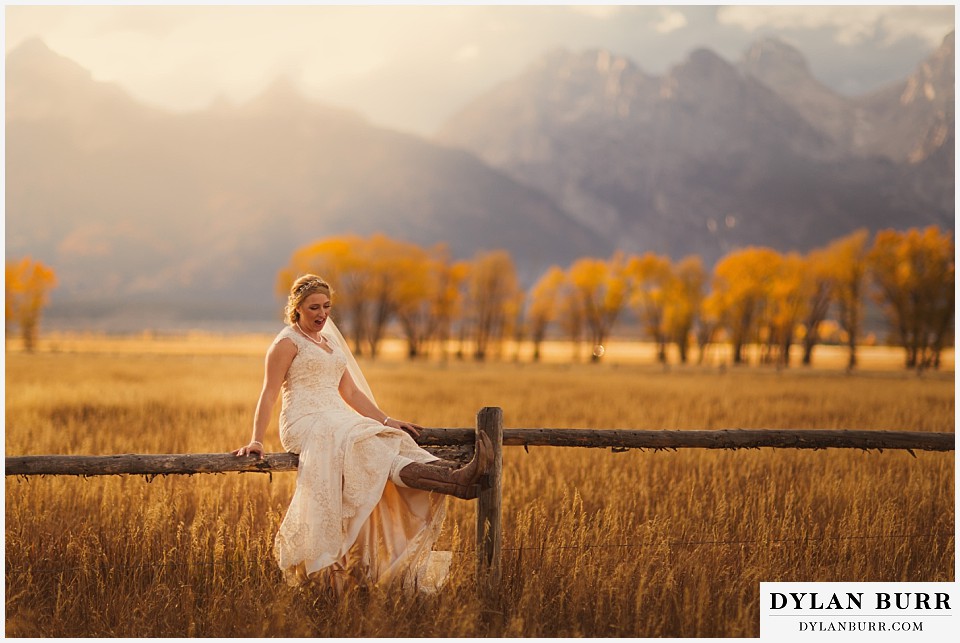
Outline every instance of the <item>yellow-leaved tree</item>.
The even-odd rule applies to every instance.
[[[491,348],[500,349],[501,341],[510,331],[510,325],[516,318],[517,308],[520,304],[522,295],[514,263],[509,253],[503,250],[479,252],[471,263],[467,280],[466,315],[464,320],[472,331],[474,343],[474,357],[478,360],[485,360]]]
[[[727,255],[716,264],[714,271],[711,305],[718,313],[724,326],[729,330],[734,364],[744,363],[743,347],[748,343],[759,338],[760,319],[765,315],[771,286],[775,278],[776,267],[779,263],[779,254],[772,249],[760,247],[748,247]]]
[[[702,308],[706,276],[701,259],[697,256],[687,256],[673,267],[673,278],[670,282],[664,321],[668,336],[677,346],[681,363],[687,363],[690,337],[695,325],[702,317]]]
[[[441,358],[445,361],[448,356],[447,348],[452,335],[452,331],[455,321],[462,318],[465,304],[463,293],[465,283],[470,271],[468,262],[458,261],[445,264],[440,274],[440,286],[437,291],[437,298],[434,304],[434,315],[436,322],[435,342],[441,351]],[[461,347],[463,342],[461,335]]]
[[[422,335],[428,330],[422,326],[423,319],[412,312],[425,306],[431,296],[430,285],[429,255],[426,250],[414,244],[392,239],[382,234],[375,234],[358,248],[368,273],[369,295],[368,319],[365,324],[370,355],[375,358],[378,354],[387,326],[392,318],[399,313],[401,306],[405,307],[408,335],[419,349],[425,340]]]
[[[442,333],[449,334],[449,328],[457,293],[452,287],[454,279],[446,247],[439,245],[429,250],[410,246],[402,256],[396,258],[393,265],[393,278],[388,283],[392,284],[396,314],[406,340],[408,358],[415,359],[426,354],[429,342]]]
[[[805,278],[807,271],[807,261],[797,253],[790,253],[780,257],[775,268],[774,277],[770,285],[767,317],[769,357],[779,366],[788,366],[790,349],[793,343],[796,329],[804,317],[809,300],[808,290],[810,283]]]
[[[547,270],[531,288],[530,292],[528,316],[533,347],[533,360],[538,362],[541,358],[541,345],[545,337],[548,326],[556,319],[559,312],[560,299],[566,280],[566,275],[560,267],[554,265]]]
[[[951,233],[932,226],[920,231],[914,229],[904,232],[886,230],[878,232],[868,256],[870,272],[879,289],[877,300],[882,305],[898,341],[902,343],[906,351],[905,366],[909,368],[939,367],[941,351],[947,340],[952,327],[955,299],[954,241]]]
[[[820,328],[827,316],[832,299],[833,287],[833,279],[830,269],[830,260],[829,255],[825,249],[814,249],[805,256],[805,266],[801,288],[806,299],[804,307],[803,330],[803,350],[802,365],[809,366],[812,362],[813,350],[821,338]]]
[[[582,299],[577,290],[570,281],[568,273],[564,273],[564,283],[560,290],[557,305],[557,317],[561,330],[570,341],[572,346],[572,359],[578,363],[581,359],[583,333],[586,324],[585,315],[585,310]]]
[[[666,363],[667,330],[666,321],[669,299],[672,295],[674,276],[669,258],[649,252],[639,257],[631,257],[627,264],[626,271],[630,284],[631,302],[637,309],[639,318],[647,335],[653,339],[657,347],[657,360],[662,364]]]
[[[621,253],[617,253],[608,260],[593,258],[584,258],[574,262],[569,269],[568,276],[581,306],[585,323],[591,334],[591,340],[595,348],[591,358],[593,362],[599,361],[603,354],[603,350],[597,350],[606,342],[612,328],[629,297],[629,285],[625,259]]]
[[[34,351],[43,309],[47,303],[49,291],[57,285],[57,278],[54,270],[41,262],[27,257],[19,260],[10,260],[6,261],[5,324],[5,338],[9,337],[14,326],[19,327],[25,350],[29,352]]]
[[[337,236],[318,240],[295,251],[288,265],[278,274],[278,291],[287,293],[290,285],[300,274],[313,273],[327,280],[334,291],[334,317],[352,343],[354,354],[377,357],[390,322],[398,321],[407,343],[407,355],[413,359],[425,353],[430,342],[436,338],[445,347],[455,316],[459,313],[460,289],[466,275],[466,265],[461,263],[451,265],[446,247],[441,244],[429,249],[380,234],[375,234],[368,238],[352,235]]]
[[[358,356],[364,354],[364,342],[367,336],[368,310],[370,306],[372,285],[371,272],[365,252],[367,240],[354,234],[322,239],[297,249],[291,257],[288,266],[280,271],[277,284],[278,292],[286,296],[293,281],[300,275],[310,273],[318,275],[330,284],[334,292],[334,311],[333,316],[345,337],[353,342],[353,352]]]
[[[722,331],[725,314],[724,305],[725,295],[713,289],[704,296],[701,302],[697,319],[696,334],[698,349],[697,364],[704,364],[708,348]]]
[[[857,364],[857,345],[862,324],[864,291],[867,271],[867,259],[869,232],[865,229],[860,229],[829,244],[826,250],[829,257],[830,270],[833,282],[833,294],[838,310],[838,322],[846,334],[848,347],[848,370],[855,368]]]

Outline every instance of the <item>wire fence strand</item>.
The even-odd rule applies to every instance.
[[[730,545],[782,544],[813,544],[832,541],[933,538],[946,540],[955,537],[954,533],[940,532],[939,533],[919,534],[854,535],[819,538],[800,537],[796,538],[740,540],[709,540],[647,541],[635,543],[597,543],[577,545],[555,545],[547,547],[534,546],[512,547],[503,547],[502,551],[544,552],[558,550],[615,549],[632,549],[661,546],[665,544],[669,546],[711,545],[715,546]],[[257,567],[252,563],[245,561],[222,561],[150,563],[126,566],[111,566],[108,570],[131,570],[164,567],[209,567],[224,566]],[[26,570],[33,574],[58,574],[73,571],[87,571],[90,567],[68,567],[64,568],[38,569]],[[476,549],[459,549],[451,552],[458,555],[476,555]],[[9,559],[5,572],[9,574],[18,566],[10,564]]]

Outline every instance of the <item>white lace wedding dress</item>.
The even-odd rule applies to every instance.
[[[280,439],[285,450],[300,454],[295,493],[275,539],[275,556],[287,582],[293,585],[310,580],[341,590],[352,584],[370,585],[398,582],[406,587],[429,591],[437,589],[448,572],[451,553],[431,551],[444,515],[444,496],[399,485],[398,471],[411,461],[428,462],[438,459],[418,446],[406,432],[385,426],[354,411],[339,394],[338,386],[346,366],[343,348],[334,343],[332,354],[287,326],[274,341],[290,338],[299,349],[282,384],[282,408],[280,416]]]

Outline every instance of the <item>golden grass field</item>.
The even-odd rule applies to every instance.
[[[770,450],[653,452],[507,447],[504,454],[503,577],[499,595],[480,599],[474,588],[474,502],[451,500],[440,546],[455,551],[453,575],[436,596],[409,596],[380,589],[340,597],[285,586],[271,557],[272,539],[292,492],[295,474],[232,474],[158,477],[150,481],[137,476],[6,478],[5,516],[7,636],[397,636],[521,636],[758,637],[760,581],[949,581],[954,579],[954,453]],[[918,374],[900,371],[901,353],[876,347],[861,354],[864,370],[847,376],[825,346],[816,369],[717,368],[717,354],[704,367],[653,367],[650,348],[610,345],[603,364],[568,363],[569,345],[553,346],[546,364],[515,363],[509,350],[503,362],[405,362],[392,353],[363,367],[382,407],[391,415],[438,427],[471,427],[481,406],[501,406],[507,427],[682,429],[753,428],[829,428],[954,431],[953,354],[947,372]],[[27,356],[11,344],[6,355],[6,455],[225,452],[246,442],[262,377],[262,354],[271,338],[196,336],[162,338],[52,337],[40,342],[41,351]],[[266,441],[268,450],[281,450],[274,425]]]

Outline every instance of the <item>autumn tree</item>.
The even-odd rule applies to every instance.
[[[833,295],[838,311],[837,321],[846,334],[849,354],[847,368],[852,370],[857,364],[857,345],[862,324],[864,291],[867,267],[867,259],[869,232],[865,229],[860,229],[829,244],[826,251],[830,258],[830,270],[833,282]]]
[[[435,287],[438,276],[438,269],[426,250],[412,243],[395,240],[380,234],[375,234],[360,248],[369,271],[369,298],[368,319],[366,325],[368,342],[371,358],[377,356],[389,322],[404,308],[401,322],[406,321],[404,328],[407,335],[409,348],[411,339],[417,346],[414,353],[422,347],[431,329],[429,316],[415,314],[418,309],[422,312],[429,310],[430,302],[436,298]]]
[[[724,304],[724,294],[719,293],[715,290],[711,290],[701,301],[696,322],[696,336],[698,348],[697,364],[703,364],[708,346],[715,341],[716,336],[722,329],[725,315]]]
[[[802,364],[808,367],[812,362],[813,351],[820,339],[820,326],[827,317],[832,299],[833,287],[833,279],[830,268],[830,257],[825,249],[817,249],[810,252],[805,258],[805,269],[802,276],[803,281],[801,287],[806,300],[802,322],[804,333],[802,340],[803,351]]]
[[[26,257],[18,261],[6,261],[5,323],[5,335],[9,335],[12,325],[18,325],[25,349],[28,353],[34,351],[43,309],[47,303],[49,291],[57,285],[57,278],[54,270],[41,262]]]
[[[585,318],[585,310],[583,301],[578,291],[569,280],[568,275],[564,273],[565,280],[558,294],[557,309],[557,316],[561,330],[566,337],[570,340],[572,348],[572,357],[574,361],[580,361],[583,335],[586,323]]]
[[[885,230],[878,233],[868,256],[870,272],[879,291],[877,299],[883,308],[899,342],[904,346],[906,353],[905,364],[906,368],[939,366],[940,353],[945,344],[954,315],[955,291],[954,243],[951,232],[941,232],[935,225],[920,231],[914,229],[904,232]]]
[[[424,354],[428,343],[439,333],[443,323],[449,325],[448,297],[449,275],[449,261],[446,248],[440,245],[428,250],[405,243],[405,251],[393,256],[392,271],[393,278],[384,281],[390,292],[391,305],[399,322],[406,340],[408,358],[414,359]]]
[[[485,360],[492,343],[498,344],[509,330],[509,324],[515,317],[518,298],[521,293],[514,263],[508,252],[501,250],[477,253],[470,266],[470,273],[467,280],[467,315],[473,332],[475,360]]]
[[[18,305],[20,297],[19,272],[19,262],[8,260],[6,262],[5,299],[5,341],[8,341],[16,325],[18,314]]]
[[[461,261],[450,263],[445,262],[440,272],[439,277],[440,282],[436,294],[437,298],[434,303],[434,314],[436,326],[435,341],[439,346],[442,359],[447,360],[447,346],[451,337],[455,319],[464,317],[464,298],[463,291],[466,280],[469,274],[469,263]],[[461,328],[466,325],[461,322]]]
[[[519,280],[514,272],[514,283],[512,296],[507,298],[504,309],[505,321],[499,340],[510,335],[514,340],[519,351],[519,344],[523,341],[526,329],[524,310],[526,303],[526,293],[520,286]],[[498,340],[496,347],[498,359],[502,358],[503,342]],[[515,353],[515,359],[519,360],[519,353]]]
[[[521,357],[521,351],[522,345],[530,328],[527,318],[526,310],[528,303],[526,294],[522,288],[518,288],[517,295],[511,303],[511,309],[513,316],[511,327],[511,331],[514,344],[513,362],[519,362]]]
[[[734,364],[740,364],[744,362],[743,347],[753,339],[759,327],[759,319],[765,312],[770,286],[774,278],[774,269],[778,262],[779,254],[769,248],[749,247],[724,256],[715,266],[710,304],[719,312],[723,324],[730,332]]]
[[[570,281],[583,307],[584,318],[591,335],[591,340],[594,346],[603,346],[615,322],[622,310],[629,296],[629,290],[624,257],[618,253],[609,260],[586,258],[576,261],[570,268],[568,273]],[[597,362],[603,354],[595,350],[591,360]]]
[[[367,238],[351,235],[326,238],[298,249],[292,257],[289,266],[279,273],[278,288],[285,293],[290,284],[298,275],[309,272],[317,274],[326,279],[335,290],[335,308],[338,319],[343,319],[344,333],[350,338],[357,355],[368,353],[372,358],[377,356],[390,323],[397,319],[407,342],[408,357],[414,358],[423,353],[427,344],[438,334],[447,340],[456,309],[464,271],[463,266],[451,267],[446,247],[438,246],[428,250],[412,243],[396,240],[379,233]]]
[[[774,268],[773,277],[768,290],[768,343],[772,350],[773,358],[778,366],[789,366],[790,350],[794,340],[796,328],[805,314],[809,298],[808,288],[810,283],[805,277],[807,273],[807,261],[797,253],[790,253],[780,257]]]
[[[292,282],[300,275],[308,273],[316,274],[326,280],[334,290],[335,319],[341,320],[342,332],[353,342],[353,352],[359,356],[364,354],[364,344],[368,334],[368,312],[372,295],[372,273],[366,250],[367,240],[355,234],[326,238],[307,245],[295,251],[288,266],[280,271],[278,278],[278,290],[282,295],[286,295]]]
[[[694,327],[701,314],[706,276],[702,262],[698,256],[690,256],[681,260],[673,269],[667,297],[667,306],[665,311],[664,324],[668,339],[673,341],[677,347],[681,363],[687,363],[690,337]]]
[[[541,345],[546,335],[547,328],[558,316],[561,296],[566,280],[566,276],[563,270],[557,266],[551,266],[530,289],[529,308],[527,312],[533,349],[533,360],[538,362],[541,358]]]
[[[633,257],[627,262],[626,273],[630,281],[631,301],[637,309],[639,318],[645,331],[654,341],[657,347],[657,360],[662,364],[666,364],[666,351],[667,337],[666,318],[669,300],[672,293],[674,276],[669,258],[649,252],[639,257]]]

